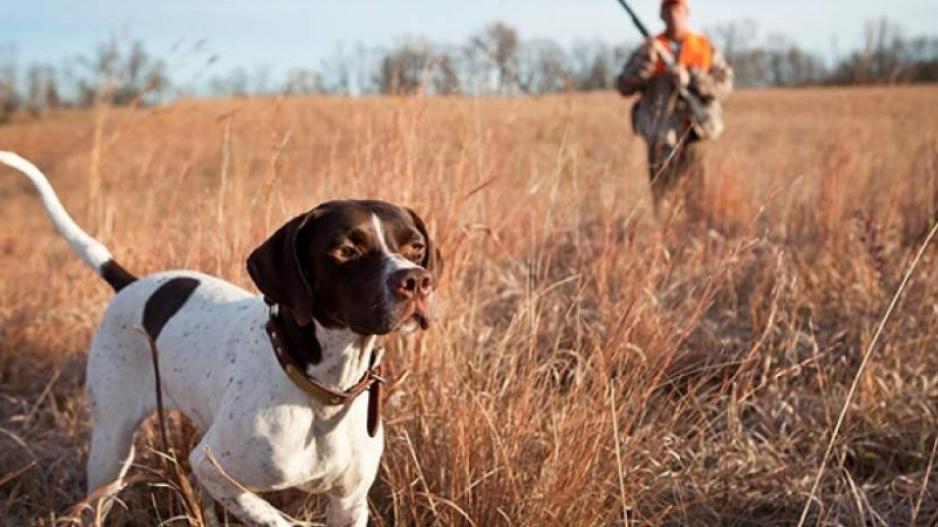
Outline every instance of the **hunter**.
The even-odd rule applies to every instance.
[[[647,41],[631,56],[617,80],[617,89],[624,97],[640,92],[640,98],[631,111],[633,130],[643,138],[647,144],[649,176],[656,216],[663,198],[679,183],[683,186],[685,207],[690,218],[699,219],[704,178],[703,166],[698,150],[700,141],[715,139],[723,129],[721,103],[733,90],[733,72],[720,53],[716,51],[706,36],[691,31],[687,22],[690,13],[687,0],[662,0],[660,16],[667,28],[663,33]],[[678,95],[681,87],[698,97],[706,108],[710,119],[709,126],[696,126],[689,104]],[[676,67],[669,69],[658,53],[669,53]]]

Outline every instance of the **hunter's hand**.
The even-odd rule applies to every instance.
[[[690,74],[687,68],[681,65],[676,65],[669,73],[670,78],[674,86],[679,89],[688,87],[690,82]]]
[[[657,53],[655,49],[655,42],[653,38],[650,38],[634,53],[633,58],[637,73],[646,78],[651,78],[655,70],[657,58]]]
[[[689,88],[702,97],[708,98],[713,96],[715,89],[715,84],[712,77],[709,72],[701,68],[692,68],[690,71],[690,79]]]

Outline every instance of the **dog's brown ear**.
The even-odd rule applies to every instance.
[[[443,270],[443,261],[442,256],[436,244],[432,242],[425,225],[423,221],[416,212],[408,208],[407,211],[411,216],[417,228],[423,236],[426,243],[426,247],[423,259],[421,260],[420,265],[426,269],[433,275],[434,283],[438,282]]]
[[[247,260],[247,270],[254,283],[269,302],[278,304],[292,313],[298,324],[308,325],[313,320],[313,305],[312,290],[313,278],[310,263],[302,260],[303,250],[307,245],[306,241],[311,231],[315,214],[315,210],[293,218],[279,229],[251,253]]]

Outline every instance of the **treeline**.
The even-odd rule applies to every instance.
[[[522,40],[517,29],[495,21],[460,44],[441,44],[419,37],[402,38],[391,48],[346,47],[338,46],[316,67],[302,67],[289,70],[279,83],[272,83],[268,68],[238,68],[209,80],[208,92],[213,95],[237,96],[280,93],[285,94],[392,95],[421,93],[431,95],[474,94],[499,96],[602,89],[609,88],[634,44],[611,45],[598,40],[576,42],[567,48],[550,39]]]
[[[597,40],[579,41],[565,47],[550,39],[523,40],[517,29],[496,21],[459,44],[439,44],[420,38],[402,38],[391,48],[338,47],[315,67],[295,68],[276,80],[268,67],[238,68],[221,75],[207,76],[218,56],[208,54],[204,41],[182,50],[174,46],[168,58],[154,57],[141,42],[112,39],[89,54],[66,61],[59,68],[50,64],[19,65],[15,46],[0,47],[0,116],[22,109],[38,114],[55,107],[85,107],[104,102],[117,105],[150,104],[179,97],[320,94],[350,95],[423,93],[431,95],[470,94],[503,96],[611,89],[614,78],[638,42],[611,44]],[[705,30],[736,70],[737,84],[742,87],[875,84],[889,84],[938,81],[938,36],[907,37],[898,26],[885,19],[867,22],[861,46],[844,54],[834,51],[829,61],[780,35],[762,36],[754,21],[742,20],[722,24]],[[187,81],[171,81],[173,58],[186,53],[204,57],[204,68]]]
[[[51,108],[66,107],[88,107],[100,103],[125,105],[157,102],[170,91],[171,85],[165,62],[150,55],[145,49],[143,43],[136,41],[126,45],[115,38],[107,43],[98,46],[91,54],[64,61],[61,66],[37,63],[20,67],[17,60],[16,48],[12,45],[0,46],[0,119],[19,109],[25,109],[33,113],[41,113]]]
[[[901,27],[883,18],[866,22],[864,27],[862,46],[843,55],[833,50],[834,59],[830,64],[816,53],[805,51],[782,35],[773,34],[761,39],[754,22],[747,20],[736,21],[718,25],[707,31],[717,47],[722,51],[734,68],[737,85],[744,87],[827,85],[896,84],[938,82],[938,36],[906,36]]]

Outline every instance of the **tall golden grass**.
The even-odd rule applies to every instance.
[[[727,107],[729,132],[708,150],[704,226],[651,216],[642,145],[630,132],[627,103],[611,93],[484,101],[466,98],[268,99],[179,103],[152,109],[57,113],[41,121],[23,119],[0,129],[0,148],[18,151],[44,169],[79,222],[105,242],[125,266],[139,274],[174,268],[197,268],[250,288],[243,259],[268,233],[291,216],[331,197],[374,197],[412,206],[425,218],[446,259],[437,325],[418,337],[388,339],[391,372],[408,377],[390,396],[386,414],[387,448],[370,500],[375,525],[792,525],[809,502],[807,525],[934,525],[938,518],[935,448],[938,436],[938,249],[927,248],[864,370],[858,366],[899,283],[938,214],[938,88],[741,92]],[[54,232],[23,178],[5,169],[0,177],[0,513],[6,525],[54,525],[82,500],[90,422],[81,388],[86,344],[112,292],[83,266]],[[198,524],[183,468],[157,455],[157,434],[152,422],[138,433],[138,461],[108,521],[135,525]],[[321,520],[321,504],[298,491],[269,497],[295,519]],[[179,460],[192,445],[192,431],[176,417],[171,436]],[[836,438],[830,435],[846,401],[845,421]],[[809,498],[815,478],[823,467],[816,494]],[[845,401],[855,377],[857,393]]]

